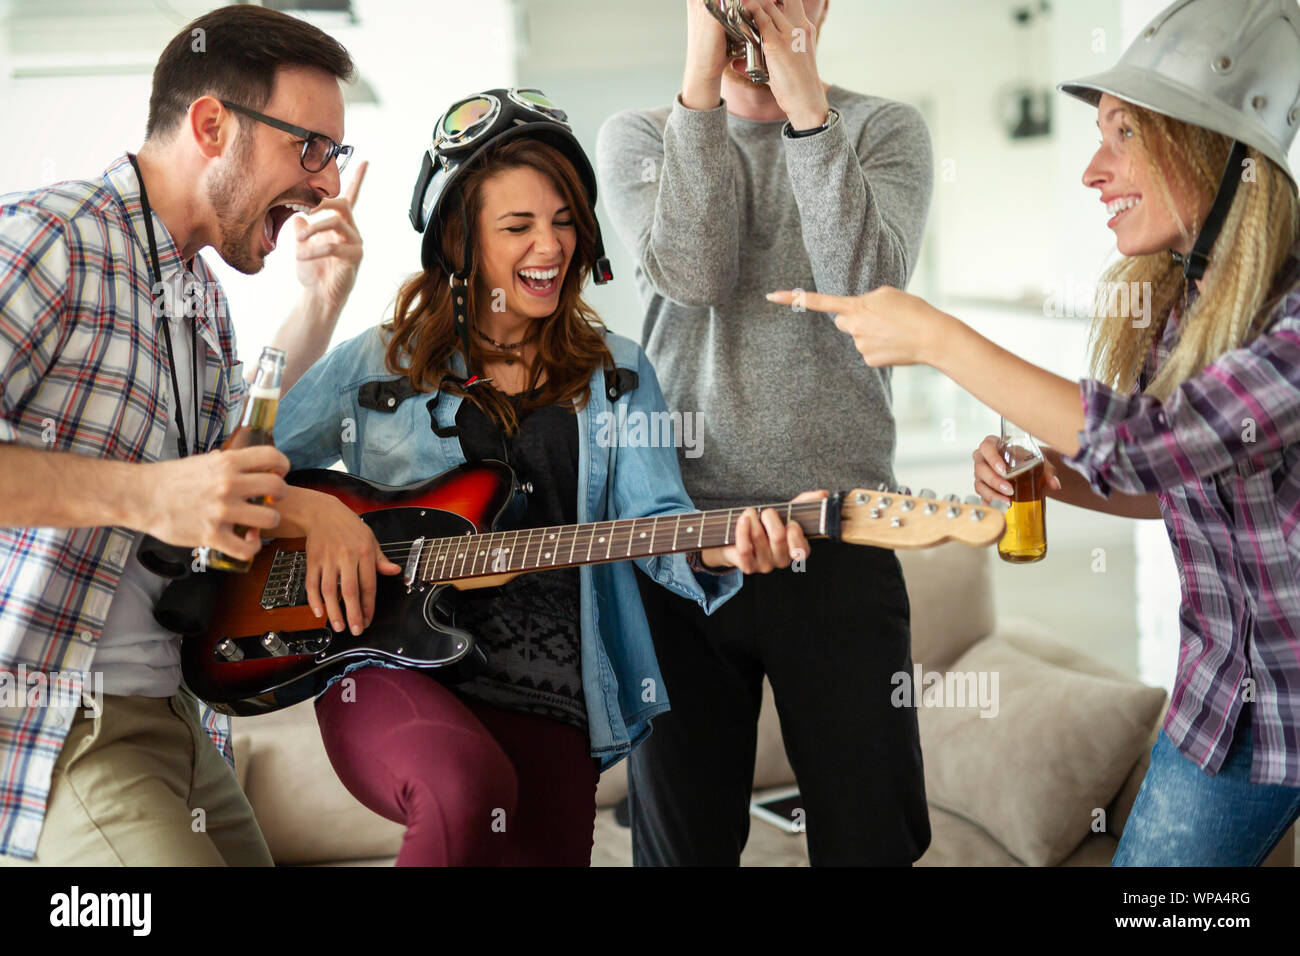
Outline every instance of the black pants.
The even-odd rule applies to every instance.
[[[654,720],[652,734],[631,754],[629,775],[634,864],[640,866],[695,865],[736,866],[747,839],[763,674],[771,680],[787,752],[801,791],[811,862],[815,865],[910,865],[928,848],[930,835],[916,713],[913,708],[891,706],[892,675],[911,672],[909,605],[899,562],[893,551],[817,541],[803,571],[788,570],[747,576],[741,592],[708,617],[696,605],[637,575],[672,710]]]

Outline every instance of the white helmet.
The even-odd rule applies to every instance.
[[[1178,0],[1152,20],[1111,70],[1059,85],[1058,89],[1095,106],[1103,93],[1222,134],[1259,150],[1296,182],[1287,154],[1300,126],[1300,8],[1295,0]]]

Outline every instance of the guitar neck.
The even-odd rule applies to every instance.
[[[507,531],[424,540],[417,558],[417,578],[425,583],[612,562],[726,546],[734,543],[736,522],[746,507]],[[776,509],[786,523],[797,522],[808,538],[826,536],[833,516],[828,514],[829,501],[825,499],[757,506],[755,510]]]

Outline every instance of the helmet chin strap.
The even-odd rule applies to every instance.
[[[492,379],[481,377],[474,372],[471,363],[470,338],[468,322],[468,308],[467,304],[473,252],[471,236],[464,198],[462,193],[459,197],[460,215],[463,233],[462,266],[458,272],[448,269],[453,308],[454,321],[460,341],[466,367],[467,377],[461,384],[466,390],[488,383]]]
[[[1215,200],[1191,252],[1185,255],[1171,249],[1171,255],[1174,261],[1183,265],[1185,279],[1189,284],[1203,278],[1209,264],[1211,252],[1221,232],[1241,181],[1241,171],[1247,155],[1247,144],[1236,140],[1224,171]]]

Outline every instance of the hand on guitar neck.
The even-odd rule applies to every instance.
[[[728,546],[707,548],[701,551],[701,560],[707,567],[721,569],[734,566],[744,573],[767,573],[776,569],[789,567],[793,560],[806,559],[811,549],[802,527],[795,521],[784,523],[775,508],[766,508],[760,515],[754,508],[748,508],[740,515],[736,522],[734,543]],[[800,502],[829,498],[827,490],[800,493],[793,501]]]

